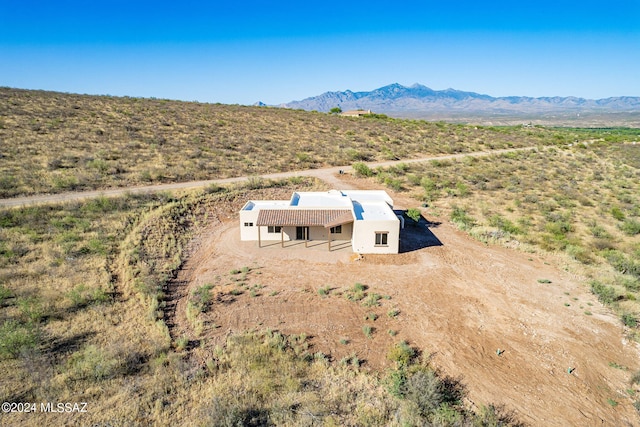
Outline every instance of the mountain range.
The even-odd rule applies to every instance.
[[[640,97],[613,97],[595,100],[576,97],[529,97],[523,96],[493,97],[488,95],[451,89],[435,90],[418,83],[408,87],[395,83],[371,91],[355,92],[348,90],[341,92],[327,92],[320,95],[279,105],[286,108],[312,110],[327,112],[336,107],[340,107],[343,111],[361,109],[397,117],[428,118],[438,116],[489,116],[540,117],[551,114],[563,114],[578,115],[582,113],[592,114],[609,113],[640,113]]]

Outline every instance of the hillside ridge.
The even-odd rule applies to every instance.
[[[394,83],[371,91],[354,92],[350,90],[325,93],[300,100],[281,104],[280,107],[328,112],[332,108],[339,107],[343,110],[364,109],[394,115],[408,114],[413,115],[420,112],[431,113],[463,112],[472,113],[513,114],[537,114],[553,112],[640,112],[640,97],[621,96],[598,99],[589,99],[571,96],[566,97],[556,96],[538,97],[518,96],[496,97],[485,94],[448,88],[444,90],[435,90],[418,83],[408,86]]]

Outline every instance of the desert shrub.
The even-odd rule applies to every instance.
[[[405,366],[409,366],[413,361],[416,356],[416,352],[406,341],[402,341],[396,344],[388,351],[386,358],[396,363],[398,367]]]
[[[490,225],[508,233],[513,234],[522,234],[522,230],[510,221],[498,214],[493,214],[489,219],[489,225]]]
[[[464,416],[459,409],[445,402],[440,405],[439,407],[434,410],[432,415],[430,418],[434,425],[441,426],[454,426],[463,425]]]
[[[566,253],[568,254],[576,260],[584,264],[589,264],[593,263],[594,259],[589,251],[581,246],[573,244],[568,244],[565,249]]]
[[[12,296],[12,292],[7,288],[4,285],[0,284],[0,305],[1,307],[4,301]]]
[[[0,327],[0,358],[14,358],[18,356],[26,350],[34,349],[38,346],[39,340],[39,332],[33,324],[23,324],[15,320],[6,320]]]
[[[380,305],[379,301],[382,297],[382,296],[376,293],[372,293],[367,295],[366,299],[364,300],[362,304],[366,307],[372,307]]]
[[[473,227],[476,223],[475,219],[468,215],[465,209],[460,207],[454,206],[450,216],[451,220],[460,228],[464,230],[467,230]]]
[[[415,208],[409,208],[407,211],[407,216],[416,222],[420,222],[419,221],[421,217],[421,212],[419,209]]]
[[[620,225],[620,229],[626,234],[630,236],[634,236],[638,234],[640,234],[640,221],[633,219],[627,219]]]
[[[189,342],[189,340],[186,336],[182,336],[178,338],[177,338],[175,342],[175,346],[176,350],[180,352],[185,350],[188,346]]]
[[[594,237],[604,239],[610,239],[611,235],[607,232],[605,228],[599,225],[593,224],[590,227],[590,231]]]
[[[618,300],[620,297],[617,293],[613,287],[604,284],[595,280],[590,283],[591,290],[598,298],[598,300],[605,304],[611,304]]]
[[[619,220],[617,221],[622,221],[625,219],[625,215],[619,207],[613,206],[615,207],[612,207],[610,212],[614,219]]]
[[[328,295],[331,289],[330,286],[325,286],[327,287],[322,287],[318,289],[318,294],[323,297],[329,296]]]
[[[377,320],[378,316],[377,314],[373,313],[369,313],[365,316],[365,320],[373,321]]]
[[[371,338],[374,329],[372,326],[368,325],[363,325],[362,330],[364,334],[367,338]]]
[[[430,193],[436,190],[437,186],[434,180],[426,176],[421,178],[420,182],[420,186],[426,191],[424,192]]]
[[[636,292],[640,291],[640,278],[632,277],[628,275],[623,275],[616,280],[616,284],[624,287],[629,291]]]
[[[634,328],[638,325],[638,320],[634,314],[630,313],[623,313],[621,317],[621,319],[624,325],[630,327],[630,328]]]
[[[271,421],[267,410],[254,406],[249,403],[239,402],[235,399],[230,401],[216,396],[210,406],[203,414],[203,418],[207,421],[207,425],[225,427],[250,426],[268,426],[273,425]]]
[[[248,189],[260,189],[265,187],[269,185],[268,184],[267,182],[264,178],[255,176],[251,176],[247,181],[247,185],[246,183]]]
[[[111,378],[121,373],[122,365],[118,357],[106,350],[93,345],[88,345],[83,349],[72,354],[67,362],[67,367],[71,378],[76,379],[103,380]]]
[[[384,184],[388,187],[395,191],[401,191],[403,188],[402,182],[400,179],[394,178],[388,176],[384,178]]]
[[[405,384],[404,397],[408,400],[416,404],[420,412],[424,416],[430,414],[444,402],[445,394],[444,385],[431,369],[421,367],[421,368],[409,375]]]
[[[366,292],[367,287],[361,283],[356,283],[344,293],[346,298],[351,301],[359,301],[365,298]]]
[[[21,316],[25,322],[35,323],[39,322],[43,318],[45,314],[43,305],[41,299],[35,296],[29,296],[31,297],[19,298],[17,301],[17,305],[19,309]]]
[[[624,274],[628,274],[640,278],[640,262],[636,261],[622,252],[617,250],[608,250],[603,252],[603,255],[607,260],[615,269]]]
[[[373,171],[369,166],[364,163],[360,162],[357,162],[352,165],[354,171],[355,171],[357,176],[364,177],[370,177],[374,175]]]
[[[202,312],[206,312],[211,302],[212,298],[210,291],[215,286],[212,284],[206,284],[195,289],[192,293],[190,302],[196,310]]]
[[[92,303],[105,303],[108,299],[108,295],[100,288],[93,288],[89,287],[84,284],[77,285],[64,295],[70,300],[73,307],[80,308],[88,305]]]
[[[557,220],[548,221],[545,225],[545,230],[552,234],[556,239],[564,237],[568,233],[572,231],[573,227],[571,223],[564,219],[555,219]]]
[[[346,150],[345,149],[345,153],[350,160],[355,161],[367,161],[371,159],[371,156],[366,152],[358,150],[354,148],[350,148]]]

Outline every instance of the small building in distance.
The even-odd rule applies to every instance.
[[[371,110],[367,110],[359,109],[357,110],[351,110],[340,113],[341,116],[356,117],[360,117],[373,114]]]
[[[284,248],[286,242],[297,240],[305,242],[305,246],[312,241],[326,241],[329,249],[337,241],[350,241],[354,252],[364,254],[397,254],[399,249],[400,219],[393,210],[393,201],[385,191],[377,190],[332,190],[327,192],[294,192],[290,200],[258,200],[248,201],[240,211],[240,238],[244,241],[257,241],[259,246],[264,242],[280,242]]]

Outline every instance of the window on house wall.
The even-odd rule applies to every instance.
[[[245,222],[244,225],[246,227],[253,227],[254,224],[251,222]]]
[[[378,246],[387,246],[388,244],[388,232],[376,232],[375,235],[375,245]]]
[[[268,233],[280,233],[282,228],[281,226],[268,226]]]
[[[333,227],[332,226],[330,230],[331,234],[341,234],[342,232],[342,225],[338,225],[338,226]]]

